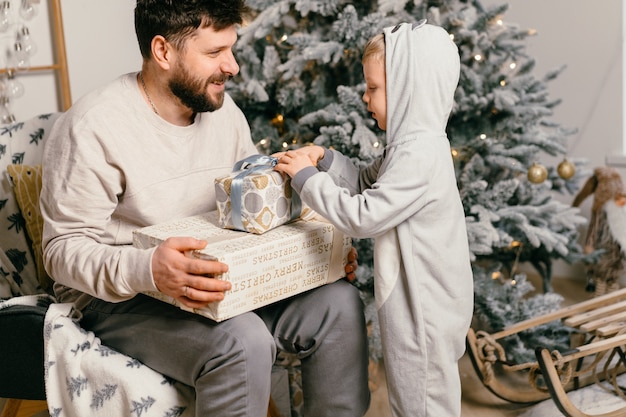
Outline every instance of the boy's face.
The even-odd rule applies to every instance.
[[[366,84],[366,89],[362,99],[367,105],[367,110],[372,113],[372,117],[378,122],[378,126],[383,130],[386,130],[387,112],[386,87],[386,83],[385,64],[379,60],[375,59],[368,59],[363,64],[363,71]]]

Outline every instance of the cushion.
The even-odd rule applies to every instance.
[[[31,244],[31,249],[34,257],[38,282],[44,290],[51,290],[52,286],[52,281],[45,271],[43,264],[42,238],[43,226],[43,221],[39,204],[39,197],[42,186],[42,168],[41,164],[33,166],[34,165],[17,164],[19,165],[8,165],[7,170],[13,184],[15,197],[17,201],[21,214],[25,221],[26,232]]]
[[[16,164],[39,165],[41,161],[45,139],[51,127],[61,113],[53,113],[34,117],[28,120],[7,125],[0,126],[0,297],[5,298],[18,295],[25,295],[39,293],[44,291],[39,282],[35,258],[26,229],[26,220],[21,212],[7,172],[7,166]]]

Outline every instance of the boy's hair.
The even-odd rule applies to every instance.
[[[161,35],[178,49],[182,50],[187,39],[200,27],[213,27],[217,32],[233,25],[238,25],[243,23],[245,16],[249,11],[244,0],[137,0],[134,14],[135,22],[135,30],[141,54],[144,59],[149,58],[151,53],[151,43],[154,36]]]
[[[370,39],[365,46],[361,61],[364,63],[370,60],[375,60],[384,63],[385,61],[385,38],[384,33],[379,33]]]

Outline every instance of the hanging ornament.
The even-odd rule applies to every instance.
[[[557,166],[557,171],[559,175],[562,179],[567,180],[571,178],[575,175],[576,170],[575,165],[566,158]]]
[[[527,179],[531,182],[535,184],[539,184],[546,180],[548,173],[547,169],[542,165],[534,162],[532,166],[528,169]]]

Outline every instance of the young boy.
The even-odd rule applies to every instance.
[[[288,174],[304,202],[351,237],[375,237],[374,264],[374,280],[391,409],[395,417],[460,417],[461,392],[458,362],[465,349],[465,337],[473,313],[473,284],[464,214],[458,191],[448,138],[445,131],[459,77],[460,65],[457,48],[444,29],[423,22],[413,25],[404,23],[388,28],[369,42],[365,49],[362,62],[367,86],[363,98],[379,127],[386,131],[387,146],[383,154],[366,168],[359,170],[343,154],[316,146],[278,154],[279,162],[275,169]]]

